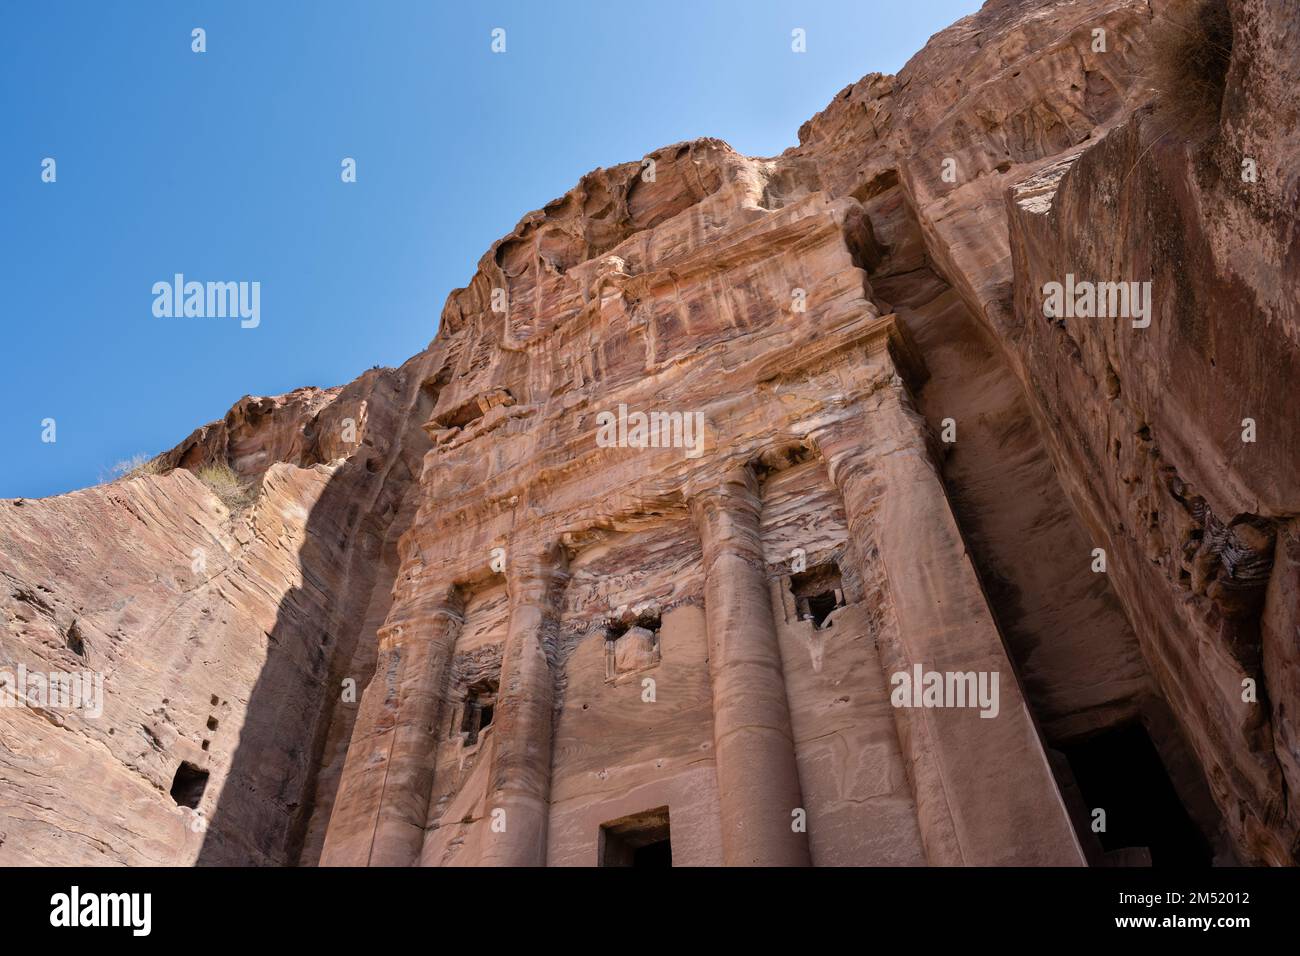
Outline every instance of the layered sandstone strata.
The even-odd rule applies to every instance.
[[[935,37],[895,78],[874,74],[845,89],[776,159],[745,158],[717,139],[678,144],[589,176],[490,248],[469,285],[449,296],[435,341],[399,370],[372,371],[345,388],[245,401],[162,457],[169,471],[49,500],[0,504],[5,664],[104,670],[106,710],[98,720],[30,708],[0,712],[0,861],[227,862],[382,865],[622,865],[667,849],[679,864],[1057,864],[1159,862],[1182,850],[1221,862],[1295,862],[1297,567],[1295,425],[1281,400],[1296,363],[1295,125],[1262,118],[1295,115],[1296,14],[1258,0],[1235,1],[1230,95],[1210,128],[1163,137],[1144,64],[1168,5],[1137,0],[997,0]],[[1045,317],[1041,288],[1066,276],[1153,282],[1153,322]],[[924,672],[999,676],[996,708],[890,706],[897,675]],[[221,461],[261,489],[250,509],[232,514],[190,472]],[[1163,787],[1186,831],[1142,834],[1142,801]],[[1109,762],[1155,782],[1132,803],[1099,768]],[[1116,844],[1092,830],[1097,808],[1137,834]],[[642,442],[624,426],[640,414],[663,416]],[[1236,174],[1245,155],[1262,171],[1253,189]],[[1247,416],[1261,438],[1239,440]]]

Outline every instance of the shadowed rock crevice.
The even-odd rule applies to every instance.
[[[382,618],[397,567],[396,542],[415,511],[409,497],[429,441],[421,427],[432,403],[422,381],[428,361],[421,355],[398,370],[385,370],[371,386],[366,405],[367,420],[384,438],[357,436],[360,453],[328,465],[328,475],[306,518],[298,560],[303,584],[286,592],[268,639],[266,660],[248,699],[238,741],[223,781],[220,799],[211,811],[198,863],[220,865],[258,860],[272,864],[315,863],[323,833],[312,829],[313,815],[323,807],[327,815],[338,779],[338,764],[355,716],[355,703],[371,675],[376,614]],[[318,415],[303,431],[323,427]]]

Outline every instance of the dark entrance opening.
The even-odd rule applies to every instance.
[[[1089,812],[1089,826],[1097,809],[1105,810],[1105,831],[1092,833],[1113,863],[1144,863],[1147,852],[1152,866],[1211,866],[1212,856],[1210,846],[1185,809],[1150,738],[1140,722],[1133,721],[1062,747]]]
[[[671,843],[668,839],[656,842],[634,849],[632,867],[672,867]]]
[[[821,629],[832,612],[845,604],[841,575],[836,563],[832,562],[790,576],[790,587],[795,600],[799,619],[811,621],[815,628]]]
[[[831,591],[810,596],[807,600],[809,614],[815,627],[820,628],[829,616],[839,605],[835,592]]]
[[[197,809],[204,793],[209,777],[209,772],[187,761],[183,761],[176,771],[170,793],[177,805]]]
[[[463,746],[471,746],[477,743],[480,733],[490,726],[493,719],[497,688],[494,682],[483,682],[467,688],[460,728],[460,732],[464,735]]]
[[[672,867],[669,815],[669,807],[663,806],[606,823],[601,825],[599,845],[600,867]]]

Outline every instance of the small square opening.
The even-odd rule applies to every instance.
[[[600,832],[600,867],[643,867],[647,868],[672,866],[669,807],[663,806],[602,824]]]
[[[460,732],[464,735],[463,746],[471,746],[477,744],[480,733],[491,725],[494,715],[497,687],[495,683],[485,682],[467,687],[460,725]]]
[[[197,810],[209,780],[209,772],[188,761],[183,761],[176,771],[170,792],[177,805]]]
[[[624,676],[651,669],[659,664],[661,655],[660,646],[661,617],[658,611],[646,611],[632,617],[610,622],[605,629],[606,667],[606,681],[615,681]]]
[[[815,628],[820,629],[825,625],[832,612],[845,605],[841,575],[837,563],[831,562],[791,576],[790,587],[796,603],[798,619],[811,621]]]

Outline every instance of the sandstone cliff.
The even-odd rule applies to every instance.
[[[994,0],[932,39],[897,76],[870,75],[842,91],[779,158],[745,158],[717,139],[676,144],[587,177],[492,246],[468,285],[448,297],[435,341],[399,369],[371,370],[346,387],[245,400],[159,458],[157,473],[40,501],[0,501],[0,668],[103,673],[103,716],[33,706],[0,709],[0,863],[586,864],[632,854],[671,831],[674,863],[1091,864],[1175,860],[1294,864],[1298,851],[1300,544],[1297,426],[1283,399],[1296,372],[1300,290],[1295,163],[1300,13],[1267,0],[1232,0],[1226,95],[1199,122],[1171,126],[1150,52],[1184,22],[1182,5],[1141,0]],[[889,677],[915,666],[1002,675],[998,716],[890,707]],[[1066,278],[1151,282],[1151,322],[1044,315],[1043,287]],[[1168,791],[1186,832],[1107,842],[1089,828],[1100,794],[1113,793],[1123,827],[1125,788]],[[601,414],[621,408],[697,415],[703,430],[680,447],[606,447]],[[251,504],[226,505],[197,475],[215,462],[257,490]]]

